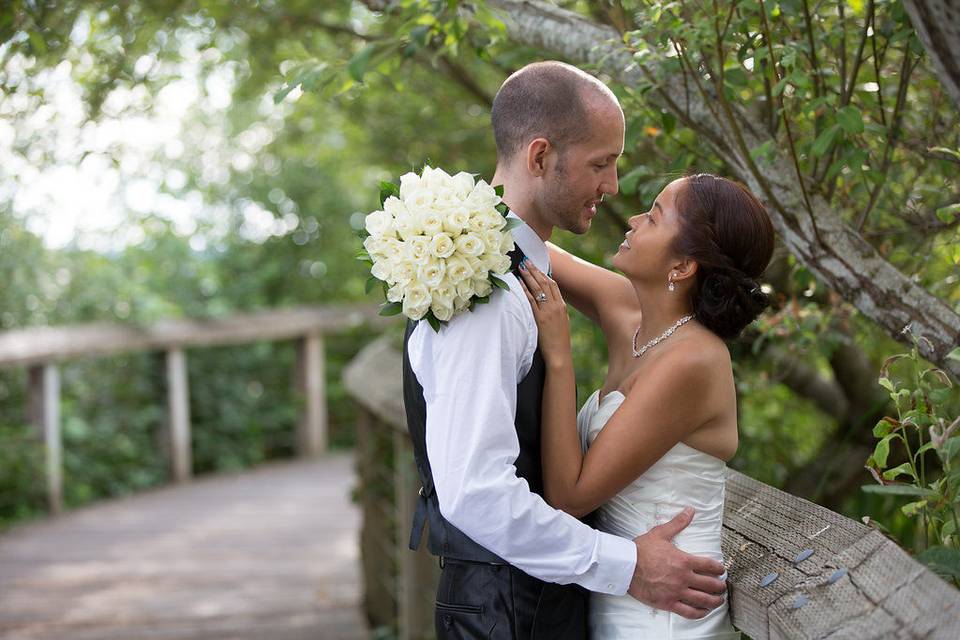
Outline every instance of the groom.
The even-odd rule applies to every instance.
[[[546,273],[550,267],[546,242],[555,227],[581,234],[587,231],[604,195],[617,193],[617,160],[624,146],[624,118],[617,99],[601,81],[560,61],[528,64],[505,80],[493,101],[492,120],[497,149],[497,168],[491,184],[504,186],[504,200],[525,224],[515,228],[509,291],[495,290],[488,302],[456,317],[437,334],[425,323],[408,323],[404,344],[404,397],[408,424],[422,486],[410,543],[416,549],[427,523],[429,552],[439,556],[442,569],[435,613],[437,638],[586,639],[586,590],[632,596],[649,605],[698,619],[721,602],[723,564],[680,552],[670,540],[693,519],[690,510],[632,541],[594,530],[568,514],[552,509],[541,497],[540,426],[544,363],[537,346],[537,327],[515,272],[525,255]]]

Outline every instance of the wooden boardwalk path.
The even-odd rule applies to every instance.
[[[14,528],[0,535],[0,640],[359,640],[367,637],[358,604],[360,596],[358,542],[360,513],[349,497],[354,481],[352,457],[339,453],[308,462],[271,463],[244,473],[205,477],[186,485],[170,486],[72,511],[62,516]]]

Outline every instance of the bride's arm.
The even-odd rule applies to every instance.
[[[546,363],[546,378],[543,392],[541,448],[545,499],[553,506],[576,516],[588,514],[615,495],[644,472],[671,448],[712,417],[707,414],[709,402],[690,402],[690,398],[706,398],[715,376],[712,371],[713,355],[699,348],[675,347],[660,357],[655,371],[634,386],[584,456],[581,449],[576,423],[575,384],[565,306],[555,283],[531,266],[522,278],[538,324],[540,347]],[[532,296],[542,290],[549,296],[546,302],[538,304]]]
[[[549,242],[547,246],[549,252],[553,278],[559,286],[566,301],[605,330],[618,315],[624,312],[633,312],[638,306],[635,290],[626,277],[613,271],[591,263]]]

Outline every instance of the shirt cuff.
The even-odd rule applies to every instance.
[[[593,591],[613,595],[626,595],[635,572],[637,558],[637,552],[636,545],[633,541],[603,532],[598,532],[598,561],[594,575],[590,585],[582,585]]]

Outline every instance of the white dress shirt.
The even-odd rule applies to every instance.
[[[618,595],[626,594],[635,568],[637,550],[633,541],[594,530],[568,514],[552,508],[517,475],[514,464],[520,452],[515,422],[518,383],[529,372],[538,341],[536,321],[516,275],[509,273],[503,277],[511,290],[494,289],[489,301],[453,318],[437,333],[425,322],[420,322],[407,342],[410,365],[423,389],[426,406],[426,446],[441,514],[471,539],[523,571],[542,580],[562,584],[577,583],[592,591]],[[549,267],[549,253],[543,240],[525,223],[512,231],[516,244],[545,274]]]

